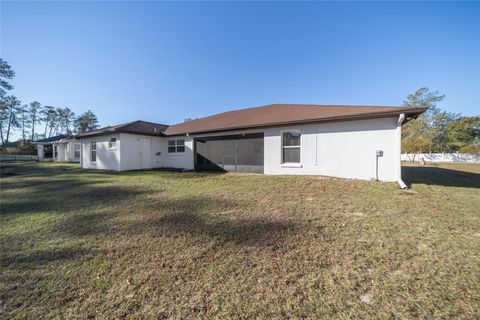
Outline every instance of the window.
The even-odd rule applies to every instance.
[[[94,138],[91,142],[91,162],[96,162],[96,141]]]
[[[54,158],[58,158],[58,147],[56,146],[54,146]]]
[[[185,140],[183,139],[179,139],[175,140],[169,140],[168,143],[168,153],[181,153],[185,152]]]
[[[53,154],[53,148],[51,144],[47,144],[49,145],[44,145],[44,158],[52,158]]]
[[[297,131],[291,132],[282,132],[282,163],[300,163],[300,140],[301,134]]]
[[[80,158],[80,151],[81,145],[77,143],[75,143],[74,146],[74,158]]]
[[[111,149],[116,149],[116,138],[110,138],[108,145],[108,148]]]

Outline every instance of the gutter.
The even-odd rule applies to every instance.
[[[408,189],[408,187],[402,179],[401,176],[401,126],[403,123],[405,119],[405,114],[401,113],[398,120],[397,125],[397,131],[398,135],[397,139],[398,143],[398,158],[399,156],[398,162],[399,162],[397,183],[398,183],[401,189]]]

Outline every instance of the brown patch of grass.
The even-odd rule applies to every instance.
[[[1,179],[0,254],[0,313],[6,318],[283,318],[473,318],[479,315],[479,224],[480,191],[472,185],[460,186],[437,180],[423,182],[412,176],[415,194],[404,193],[394,184],[323,178],[225,174],[185,173],[156,171],[115,173],[74,170],[65,171],[50,164],[28,167],[28,174],[19,174]]]

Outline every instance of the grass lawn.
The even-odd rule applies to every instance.
[[[2,319],[79,318],[146,318],[150,319],[249,318],[369,319],[376,318],[459,318],[472,319],[480,317],[480,165],[442,165],[438,167],[404,167],[404,180],[412,186],[413,193],[399,190],[396,184],[314,177],[187,173],[156,171],[116,173],[79,170],[70,164],[33,163],[9,166],[0,180],[0,314]]]

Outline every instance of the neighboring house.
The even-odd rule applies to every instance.
[[[85,168],[120,171],[159,168],[163,166],[161,161],[165,143],[164,136],[164,132],[168,126],[144,121],[136,121],[128,123],[114,126],[106,127],[78,135],[77,138],[80,139],[82,145],[81,167]]]
[[[5,147],[5,151],[8,153],[16,153],[20,151],[21,151],[20,147],[20,141],[13,141],[15,142],[10,142],[6,143]]]
[[[81,150],[80,152],[81,145],[80,141],[79,141],[71,135],[59,135],[52,137],[30,142],[37,146],[37,153],[39,161],[43,161],[48,162],[48,161],[69,162],[80,162]]]
[[[170,126],[140,121],[104,128],[78,136],[82,143],[82,167],[121,171],[154,168],[170,168],[277,174],[321,175],[357,179],[376,179],[384,181],[401,181],[400,149],[401,145],[401,125],[421,115],[427,109],[417,108],[366,106],[335,106],[277,104],[222,113]]]

